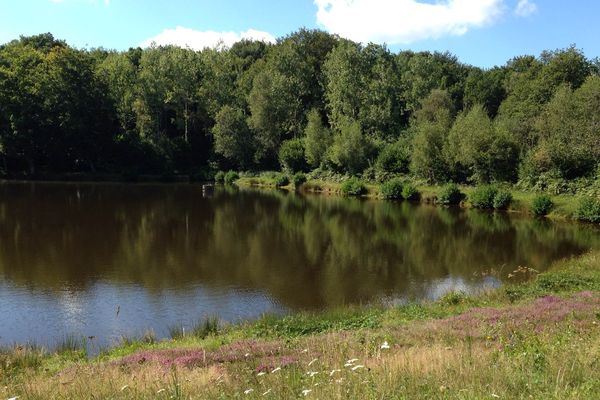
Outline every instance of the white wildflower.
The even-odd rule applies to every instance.
[[[281,370],[281,367],[279,367],[275,368],[275,369],[271,371],[271,373],[275,373]]]
[[[305,396],[306,396],[312,392],[312,390],[308,389],[306,389],[302,391],[302,395]]]
[[[390,346],[387,341],[383,341],[385,342],[381,345],[381,349],[390,349]]]
[[[244,391],[244,394],[247,395],[253,392],[255,390],[251,389],[248,389]]]
[[[310,371],[308,373],[307,371],[307,376],[308,374],[310,378],[311,376],[311,378],[318,374],[320,372]]]
[[[266,374],[265,372],[260,372],[256,375],[258,376],[262,376]]]
[[[268,394],[272,392],[272,389],[268,389],[267,391],[262,394],[262,396],[266,396]]]
[[[354,366],[352,369],[351,367],[352,371],[355,371],[359,369],[366,368],[362,365],[358,365]]]

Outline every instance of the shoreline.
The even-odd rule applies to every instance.
[[[517,213],[534,218],[573,222],[596,226],[595,224],[577,220],[574,216],[578,206],[579,201],[586,197],[581,195],[574,195],[566,194],[549,196],[554,200],[554,206],[551,212],[543,217],[537,217],[532,214],[531,209],[533,199],[541,193],[520,190],[510,186],[499,186],[512,192],[513,199],[509,207],[505,210],[480,210],[482,211],[512,213]],[[265,189],[293,191],[332,196],[346,197],[341,190],[342,183],[319,180],[309,180],[297,188],[292,184],[279,187],[270,179],[259,177],[246,177],[242,176],[234,183],[241,187],[251,187]],[[420,194],[419,200],[409,202],[445,207],[449,206],[438,204],[436,200],[445,186],[439,185],[415,185]],[[361,196],[352,196],[360,198],[397,202],[410,200],[386,200],[381,193],[380,184],[366,183],[367,193]],[[477,187],[475,186],[459,185],[462,192],[469,196]],[[457,207],[465,209],[477,209],[464,199]]]
[[[220,327],[209,321],[200,323],[196,332],[161,341],[150,337],[124,338],[121,344],[90,360],[73,342],[53,353],[31,346],[20,346],[0,352],[0,383],[5,387],[6,395],[24,398],[90,398],[81,394],[94,393],[113,398],[155,398],[163,392],[172,397],[177,386],[190,399],[198,389],[209,398],[237,397],[258,398],[270,388],[274,398],[298,397],[304,389],[321,394],[322,398],[344,398],[341,393],[375,397],[383,395],[428,398],[443,393],[445,397],[490,398],[489,387],[483,383],[499,372],[502,379],[495,381],[494,393],[507,399],[518,393],[529,393],[535,397],[552,392],[564,378],[559,397],[578,393],[580,398],[592,398],[600,386],[600,370],[587,367],[600,353],[591,351],[600,341],[600,251],[557,262],[546,273],[532,275],[527,282],[511,284],[473,296],[452,292],[434,302],[423,302],[387,307],[350,307],[318,313],[298,313],[283,317],[266,316],[258,321]],[[558,373],[562,360],[581,378],[573,380]],[[540,379],[539,383],[528,388],[509,379]],[[392,377],[402,380],[406,375],[411,378],[400,388],[394,385]],[[335,370],[342,379],[337,385],[326,375]],[[448,379],[457,369],[462,371],[459,384]],[[173,373],[180,378],[173,387]],[[369,377],[372,385],[361,384]],[[410,366],[399,360],[410,360]]]
[[[204,176],[195,176],[187,174],[172,174],[163,175],[143,174],[128,178],[121,174],[92,174],[74,173],[72,174],[49,174],[34,176],[8,176],[0,177],[0,184],[13,182],[26,183],[71,183],[92,184],[96,183],[117,184],[197,184],[220,185]],[[548,195],[554,200],[554,206],[551,212],[543,217],[535,217],[530,210],[534,198],[538,195],[548,193],[522,190],[510,185],[503,184],[498,186],[511,192],[514,199],[506,210],[482,210],[482,211],[518,213],[534,218],[568,221],[589,224],[574,217],[579,202],[588,196],[578,194],[570,194]],[[297,188],[292,183],[282,186],[277,186],[273,179],[260,176],[242,176],[233,184],[240,187],[251,187],[265,189],[295,191],[322,195],[346,197],[341,191],[342,183],[328,180],[310,179]],[[435,201],[445,185],[415,185],[420,195],[419,200],[411,200],[411,202],[445,207]],[[366,183],[367,194],[355,197],[386,201],[409,201],[407,200],[387,200],[381,195],[380,184]],[[478,187],[469,185],[459,185],[462,192],[468,196]],[[473,208],[467,199],[455,206],[466,209]]]

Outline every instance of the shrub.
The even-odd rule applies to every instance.
[[[385,199],[392,199],[397,200],[403,198],[402,192],[403,192],[404,185],[401,179],[395,178],[386,182],[381,185],[381,190],[382,194]]]
[[[410,161],[410,152],[407,145],[397,142],[395,143],[387,144],[378,155],[376,162],[376,167],[379,172],[390,173],[404,173],[408,172]]]
[[[494,197],[493,202],[493,207],[498,210],[507,210],[510,205],[513,199],[513,198],[512,194],[508,191],[503,190],[499,190]]]
[[[225,172],[223,171],[218,171],[215,175],[214,177],[214,181],[218,183],[224,183],[225,177]]]
[[[296,173],[292,178],[292,181],[294,185],[294,187],[298,188],[299,187],[303,184],[306,183],[307,179],[306,175],[304,173],[298,172],[300,173]]]
[[[535,216],[541,217],[545,216],[550,213],[554,206],[554,204],[550,196],[546,195],[539,195],[534,198],[532,205],[532,211]]]
[[[282,143],[279,152],[279,160],[282,167],[286,170],[292,173],[307,170],[307,163],[305,157],[305,151],[303,139],[291,139],[293,140],[288,140]]]
[[[409,183],[405,183],[403,187],[402,192],[402,197],[407,200],[410,201],[417,201],[421,198],[420,193],[415,186]]]
[[[483,209],[494,209],[494,200],[499,190],[494,186],[490,185],[482,185],[484,186],[477,187],[472,193],[469,198],[470,202],[474,208]]]
[[[224,183],[227,184],[232,184],[239,179],[239,175],[237,172],[233,171],[230,171],[226,173],[224,177]]]
[[[287,186],[290,182],[289,178],[286,174],[280,173],[282,174],[277,174],[274,178],[274,182],[276,187],[280,187]]]
[[[465,197],[464,192],[463,194],[457,184],[451,183],[446,186],[441,192],[437,202],[440,204],[449,205],[458,205]]]
[[[600,199],[590,197],[582,199],[577,210],[575,214],[575,218],[579,220],[584,221],[595,223],[600,223]]]
[[[344,195],[351,196],[359,196],[363,195],[367,193],[367,189],[364,183],[360,179],[353,177],[344,182],[341,187],[341,190]]]

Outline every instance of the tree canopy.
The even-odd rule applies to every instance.
[[[394,54],[384,46],[358,44],[321,31],[302,29],[271,44],[245,40],[226,48],[198,51],[165,45],[119,52],[100,49],[76,49],[48,34],[23,37],[0,46],[0,171],[6,174],[69,172],[192,173],[207,169],[265,170],[283,168],[292,172],[318,168],[357,175],[373,169],[382,173],[410,174],[431,181],[483,182],[534,179],[549,174],[568,179],[597,175],[600,156],[600,65],[575,47],[516,57],[504,64],[487,70],[464,64],[450,53],[402,51]]]

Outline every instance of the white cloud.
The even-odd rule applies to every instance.
[[[464,35],[469,29],[480,27],[493,22],[496,18],[502,14],[503,0],[437,0],[433,3],[426,3],[414,0],[313,0],[318,7],[317,16],[317,22],[330,32],[355,41],[395,44],[405,44],[421,40],[434,39],[446,36],[457,36]]]
[[[277,40],[270,33],[252,29],[238,33],[234,32],[200,31],[178,26],[174,29],[166,29],[156,36],[148,39],[141,44],[141,47],[148,47],[153,44],[160,45],[173,45],[183,47],[188,47],[195,50],[201,50],[205,48],[214,48],[222,46],[229,47],[235,43],[243,39],[258,40],[273,44]]]
[[[537,12],[538,8],[536,4],[533,2],[529,0],[519,0],[519,1],[515,10],[515,14],[522,17],[526,17],[533,14]]]

